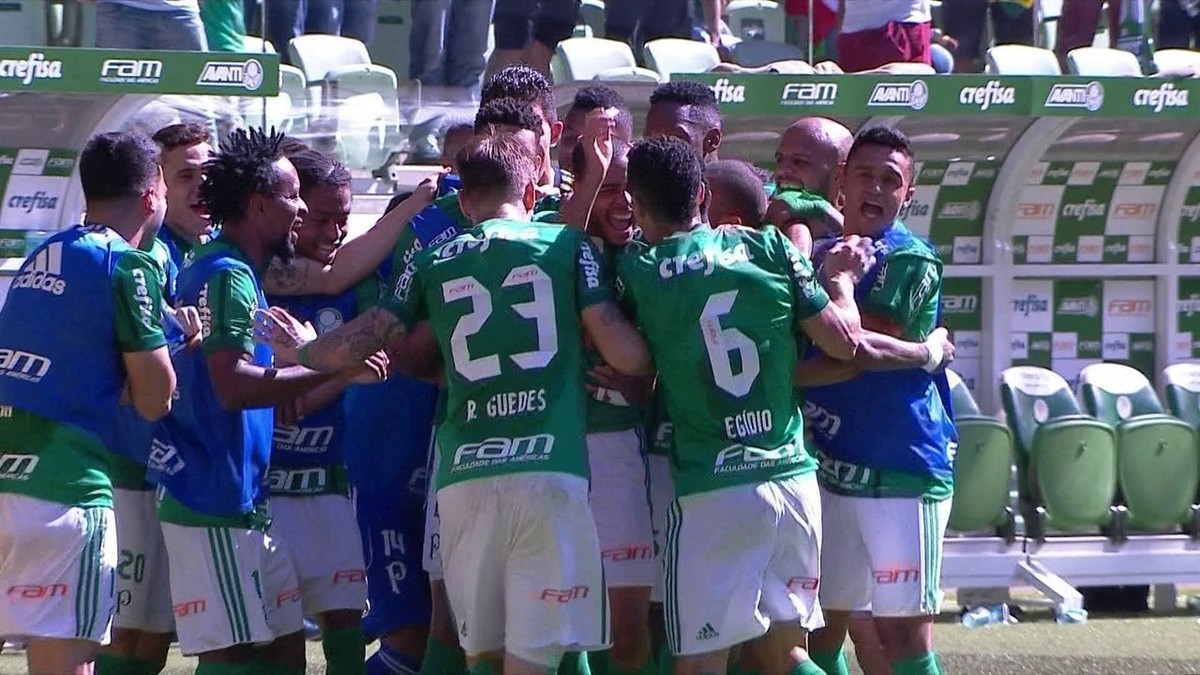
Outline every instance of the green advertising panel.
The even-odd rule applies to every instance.
[[[1171,162],[1082,162],[1040,162],[1033,167],[1019,198],[1012,227],[1014,263],[1133,263],[1154,261],[1156,223],[1163,194],[1175,167]]]
[[[978,264],[982,262],[982,235],[988,200],[998,169],[998,162],[943,162],[918,162],[916,166],[916,178],[913,198],[905,205],[900,215],[901,220],[916,233],[934,242],[943,261],[948,264]]]
[[[1180,215],[1179,225],[1178,248],[1179,262],[1188,263],[1200,263],[1200,167],[1192,173],[1189,182],[1189,186]]]
[[[1171,361],[1200,358],[1200,277],[1184,277],[1179,279],[1178,297],[1177,304],[1178,331],[1172,343],[1171,354]]]
[[[955,360],[952,368],[961,376],[968,388],[975,392],[980,380],[980,361],[982,354],[982,282],[981,278],[959,277],[943,278],[941,302],[942,324],[952,331],[952,336],[956,350]]]
[[[279,89],[279,57],[275,54],[247,54],[137,50],[133,51],[92,49],[0,46],[0,92],[37,92],[115,94],[163,94],[241,96],[275,96]]]
[[[72,150],[46,149],[14,149],[0,148],[0,216],[0,258],[23,258],[31,244],[36,244],[50,231],[58,229],[63,200],[77,160],[77,152]]]
[[[1085,280],[1016,279],[1013,286],[1012,312],[1011,357],[1014,365],[1034,365],[1052,369],[1074,384],[1083,366],[1102,361],[1114,361],[1135,367],[1153,380],[1155,371],[1154,281],[1149,279]]]
[[[1200,81],[1191,78],[1174,81],[1139,78],[1105,78],[998,76],[981,75],[931,76],[874,75],[800,76],[779,75],[707,73],[683,76],[712,86],[725,116],[793,115],[817,114],[850,117],[917,114],[927,116],[996,115],[1134,117],[1173,119],[1195,119],[1194,102],[1200,106]]]

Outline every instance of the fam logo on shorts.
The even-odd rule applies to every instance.
[[[1057,84],[1052,87],[1044,103],[1044,107],[1051,108],[1083,109],[1093,113],[1103,106],[1105,95],[1103,84],[1093,81],[1086,84]]]
[[[880,83],[876,84],[868,100],[867,107],[902,107],[914,110],[922,110],[929,103],[929,88],[924,80],[916,80],[910,83]]]
[[[249,59],[243,62],[237,61],[212,61],[206,62],[196,83],[201,86],[226,86],[239,85],[250,91],[256,91],[262,86],[264,79],[264,69],[261,63],[255,59]]]

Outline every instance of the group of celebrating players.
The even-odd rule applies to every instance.
[[[510,66],[488,80],[474,124],[447,133],[446,169],[403,197],[366,233],[344,242],[351,208],[351,174],[332,157],[274,132],[236,130],[215,149],[203,125],[172,124],[150,138],[126,132],[96,135],[79,158],[87,212],[82,224],[49,237],[23,263],[0,314],[0,635],[23,644],[35,675],[159,673],[173,641],[198,660],[197,675],[305,673],[304,616],[319,623],[328,673],[703,675],[730,672],[781,675],[847,674],[842,646],[850,629],[867,674],[928,675],[941,672],[932,648],[932,621],[939,608],[941,543],[949,514],[955,441],[943,372],[955,350],[938,323],[942,268],[935,250],[897,220],[912,192],[913,154],[901,132],[881,126],[857,134],[824,117],[800,119],[781,135],[773,176],[739,160],[720,160],[721,122],[715,95],[705,85],[677,80],[655,90],[639,143],[621,96],[601,84],[582,89],[561,121],[547,80],[526,66]]]

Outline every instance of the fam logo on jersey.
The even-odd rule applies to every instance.
[[[212,61],[206,62],[196,83],[201,86],[226,86],[239,85],[250,91],[256,91],[262,86],[264,79],[264,69],[261,63],[255,59],[250,59],[243,62],[229,61]]]
[[[986,111],[994,106],[1008,106],[1016,104],[1016,92],[1015,87],[1001,85],[999,80],[990,80],[986,85],[979,87],[961,87],[959,95],[959,102],[964,105],[979,107],[980,111]]]
[[[733,85],[727,78],[722,78],[717,80],[712,89],[719,103],[741,103],[745,102],[745,85]]]
[[[1155,89],[1137,89],[1133,96],[1133,106],[1151,108],[1155,113],[1159,113],[1165,108],[1187,108],[1189,104],[1189,91],[1185,89],[1177,89],[1175,85],[1169,82],[1161,85]]]
[[[831,82],[789,82],[784,87],[781,95],[780,104],[784,106],[823,106],[835,104],[838,96],[839,84]]]
[[[868,100],[868,107],[905,107],[915,110],[920,110],[926,107],[929,100],[929,88],[923,80],[917,80],[910,83],[880,83],[876,84]]]
[[[28,480],[39,463],[40,459],[37,455],[29,454],[10,454],[0,455],[0,480]]]
[[[1053,108],[1083,109],[1093,113],[1103,106],[1105,95],[1103,85],[1095,80],[1086,84],[1057,84],[1053,86],[1044,103],[1044,107]]]
[[[58,80],[63,78],[63,62],[56,60],[47,60],[42,52],[32,52],[24,59],[0,59],[0,79],[9,79],[16,80],[25,86],[32,84],[35,80],[44,79]]]
[[[535,463],[550,460],[555,440],[555,436],[548,434],[538,434],[531,436],[515,438],[493,437],[478,443],[463,444],[456,449],[450,469],[451,473],[475,469],[481,469],[509,463]]]
[[[138,59],[108,59],[103,62],[99,81],[108,84],[140,84],[155,85],[161,82],[163,70],[163,62],[158,60]]]
[[[715,460],[713,470],[713,475],[743,471],[765,469],[791,464],[800,461],[801,457],[795,444],[787,444],[779,448],[773,449],[756,448],[740,444],[736,444],[727,447],[720,451]]]

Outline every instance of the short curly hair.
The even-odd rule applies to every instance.
[[[244,216],[251,196],[255,194],[272,195],[281,183],[281,177],[274,164],[284,156],[283,147],[284,135],[272,129],[269,133],[261,128],[248,130],[237,129],[222,142],[219,150],[205,163],[205,178],[200,187],[201,200],[206,204],[213,221],[217,223],[236,221]]]
[[[673,223],[685,223],[690,221],[696,213],[698,196],[705,177],[704,162],[690,144],[674,137],[655,137],[636,143],[630,150],[628,160],[628,189],[632,197],[647,211]]]
[[[170,124],[158,130],[151,138],[165,151],[189,147],[203,143],[211,143],[212,133],[208,126],[193,122]]]
[[[79,174],[85,199],[90,202],[114,201],[138,196],[155,184],[160,174],[160,148],[149,137],[139,133],[125,132],[110,132],[96,135],[90,139],[82,150],[79,161]]]
[[[481,105],[498,98],[511,97],[537,105],[546,122],[552,125],[558,118],[555,96],[553,86],[543,74],[527,65],[521,64],[514,64],[505,67],[493,75],[482,87],[480,98]]]
[[[586,113],[596,109],[604,109],[613,108],[618,111],[615,121],[617,135],[622,138],[631,139],[633,131],[633,123],[631,114],[628,106],[621,94],[611,87],[603,84],[592,84],[579,89],[575,94],[572,104],[572,110],[578,110]]]
[[[487,102],[481,105],[476,115],[474,123],[474,132],[478,134],[489,133],[489,130],[497,126],[509,126],[531,131],[540,138],[543,133],[542,120],[530,102],[511,97],[501,97]]]
[[[714,92],[709,86],[697,82],[685,80],[672,80],[657,87],[650,96],[651,106],[661,103],[671,103],[689,108],[689,120],[696,124],[702,125],[705,131],[721,128],[721,119],[719,105]]]

